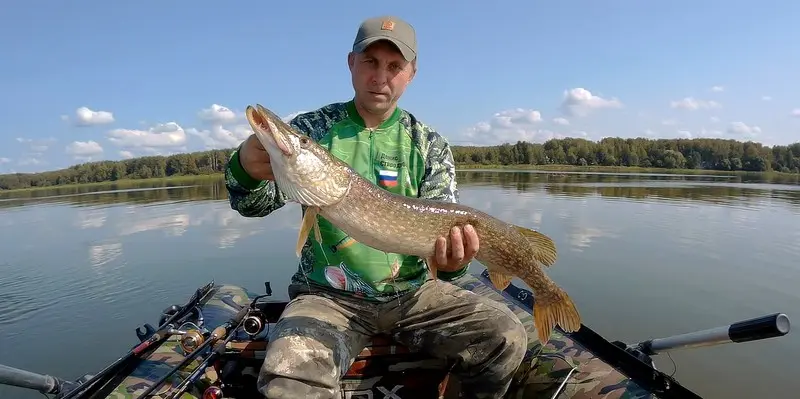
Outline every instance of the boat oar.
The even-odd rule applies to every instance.
[[[75,388],[78,384],[55,377],[23,370],[0,364],[0,385],[9,385],[38,391],[43,394],[59,394],[63,392],[67,392]]]
[[[710,346],[731,343],[740,343],[778,337],[786,335],[790,329],[790,322],[787,316],[781,312],[745,320],[731,324],[694,332],[643,341],[632,347],[650,356],[678,349]]]

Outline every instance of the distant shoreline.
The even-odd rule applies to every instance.
[[[165,177],[146,178],[134,179],[127,178],[118,180],[109,180],[100,182],[82,183],[72,183],[44,186],[4,190],[0,189],[0,194],[5,193],[9,193],[33,191],[38,191],[50,189],[65,188],[79,188],[100,187],[112,185],[123,186],[119,188],[136,188],[135,186],[158,182],[171,183],[177,183],[201,180],[213,180],[225,177],[223,173],[218,172],[217,173],[190,175],[176,175]]]
[[[680,169],[593,165],[585,166],[552,164],[544,165],[516,164],[509,165],[493,164],[456,164],[457,172],[474,171],[483,169],[494,170],[509,170],[555,172],[590,172],[636,174],[644,173],[686,175],[747,176],[795,176],[797,173],[787,173],[775,171],[758,172],[746,171],[727,171],[704,169]],[[225,173],[219,172],[212,173],[181,175],[176,175],[165,177],[111,180],[88,183],[72,183],[4,190],[0,189],[0,193],[12,193],[44,190],[58,188],[79,188],[100,187],[114,185],[122,189],[155,183],[178,183],[202,180],[214,180],[223,178]]]
[[[456,164],[457,171],[484,169],[530,170],[554,172],[595,172],[628,173],[632,174],[639,173],[678,174],[695,175],[740,175],[757,176],[784,175],[789,176],[796,175],[796,173],[787,173],[775,171],[728,171],[708,169],[677,169],[667,168],[624,166],[612,166],[592,165],[582,166],[562,164],[535,165],[525,164],[513,164],[509,165],[495,164]]]

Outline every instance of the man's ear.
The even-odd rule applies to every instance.
[[[354,66],[355,60],[355,53],[353,53],[352,51],[348,53],[348,66],[351,72]]]
[[[410,74],[409,75],[408,83],[411,83],[415,76],[417,71],[417,61],[416,57],[413,61],[412,59],[411,65],[412,69]]]

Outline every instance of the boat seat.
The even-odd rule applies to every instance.
[[[346,397],[358,397],[382,392],[392,398],[391,392],[401,397],[410,397],[414,395],[419,397],[446,398],[459,396],[448,396],[447,393],[456,391],[453,387],[458,382],[449,375],[450,365],[447,361],[421,353],[413,353],[405,346],[393,340],[389,335],[379,334],[373,337],[357,356],[349,369],[342,376],[341,385]],[[267,344],[265,339],[233,341],[227,345],[229,350],[239,351],[242,358],[249,358],[257,364],[262,361]]]

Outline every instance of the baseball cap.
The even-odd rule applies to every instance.
[[[362,52],[370,45],[381,40],[386,40],[396,45],[404,57],[407,61],[411,61],[417,57],[417,42],[414,28],[409,24],[398,17],[390,16],[381,16],[368,19],[362,22],[359,28],[353,44],[353,51],[358,53]]]

